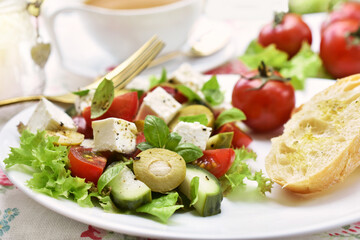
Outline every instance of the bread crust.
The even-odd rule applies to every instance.
[[[280,136],[272,139],[272,146],[270,151],[265,160],[265,168],[270,178],[284,188],[297,193],[312,193],[321,191],[343,180],[360,165],[360,74],[356,74],[339,80],[334,84],[316,95],[299,109],[284,126],[284,133]],[[321,110],[330,107],[336,107],[336,111],[330,110],[326,116]],[[331,105],[330,102],[338,101],[342,105]],[[297,148],[293,145],[298,142],[302,144]],[[326,143],[327,147],[321,145],[322,141]],[[308,132],[310,137],[307,136]]]

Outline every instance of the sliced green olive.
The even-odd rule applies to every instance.
[[[152,148],[144,151],[137,155],[134,161],[133,166],[134,172],[137,179],[145,183],[152,191],[164,193],[173,190],[181,184],[185,178],[186,174],[186,164],[183,158],[178,154],[169,150],[160,148]]]
[[[211,110],[207,107],[203,105],[199,105],[197,104],[195,105],[189,105],[182,108],[179,111],[173,120],[171,122],[170,121],[169,128],[172,129],[176,126],[179,121],[179,118],[183,116],[192,116],[201,114],[205,114],[208,120],[207,128],[208,127],[213,127],[215,119],[214,120],[214,115]]]
[[[232,141],[234,133],[232,132],[223,132],[225,133],[220,133],[213,136],[209,138],[208,142],[207,140],[206,148],[207,150],[212,149],[230,148],[231,146]]]
[[[134,120],[135,125],[136,125],[138,133],[139,132],[143,132],[144,130],[144,125],[145,121],[143,120],[136,120],[135,122]]]

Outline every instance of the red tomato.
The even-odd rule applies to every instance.
[[[138,110],[139,103],[137,95],[137,92],[129,92],[115,97],[110,107],[105,114],[104,114],[98,118],[94,119],[91,119],[91,108],[89,107],[85,108],[82,114],[86,121],[88,127],[91,127],[92,121],[94,121],[108,118],[112,117],[119,118],[129,121],[133,121],[134,117],[135,117]]]
[[[71,147],[68,155],[70,162],[70,168],[72,176],[83,178],[88,182],[92,182],[96,184],[104,169],[107,161],[106,158],[101,156],[94,152],[91,148],[77,147]]]
[[[170,86],[162,85],[160,85],[164,90],[175,98],[175,100],[182,104],[188,101],[187,97],[185,96],[179,91],[175,88]],[[147,92],[143,94],[140,99],[140,105],[142,104],[143,100],[146,96],[149,93]],[[151,92],[159,86],[155,86],[148,91]]]
[[[233,149],[231,148],[225,148],[227,149],[223,149],[207,150],[203,151],[203,156],[195,161],[193,163],[207,170],[211,173],[216,177],[219,178],[225,174],[228,171],[232,164],[235,158],[235,153]]]
[[[92,128],[88,127],[87,123],[84,117],[82,116],[76,116],[72,118],[74,122],[77,127],[77,132],[84,134],[84,135],[86,139],[91,138],[93,138],[93,132]]]
[[[233,90],[232,97],[232,103],[234,107],[238,108],[244,112],[247,118],[244,123],[255,132],[266,132],[274,130],[282,126],[290,117],[292,111],[295,106],[295,92],[293,87],[290,83],[277,80],[270,80],[280,75],[277,73],[271,73],[269,74],[265,66],[265,71],[260,69],[260,76],[257,71],[248,72],[247,76],[241,77],[236,84]],[[261,76],[265,77],[269,80],[260,88],[259,88],[263,83],[260,78]],[[255,80],[250,78],[255,76]]]
[[[217,131],[217,133],[229,132],[233,132],[234,133],[232,141],[232,147],[235,148],[239,148],[246,147],[252,142],[252,138],[241,130],[241,129],[237,127],[235,123],[231,122],[233,123],[227,123],[220,127]]]
[[[354,19],[360,21],[360,2],[346,2],[342,4],[341,4],[340,8],[336,10],[329,14],[328,18],[323,23],[321,27],[321,34],[323,34],[324,30],[330,25],[335,22],[342,20],[350,19]]]
[[[136,145],[140,144],[141,143],[146,141],[145,137],[143,132],[139,132],[141,133],[138,133],[136,140]],[[132,153],[126,156],[129,158],[135,158],[141,151],[141,150],[136,148],[136,150]]]
[[[360,73],[360,21],[358,20],[349,19],[335,22],[327,27],[323,33],[321,38],[320,51],[320,56],[326,69],[332,76],[336,78],[340,78],[354,74]],[[352,32],[353,36],[349,36]]]
[[[271,44],[275,44],[277,49],[281,50],[289,54],[289,59],[296,54],[300,49],[304,40],[311,45],[312,40],[312,36],[311,31],[307,24],[302,20],[301,16],[293,13],[288,13],[281,17],[275,17],[275,21],[271,23],[264,26],[261,30],[258,37],[258,41],[261,45],[266,46]]]
[[[234,59],[220,66],[206,72],[204,73],[209,75],[226,74],[243,74],[247,72],[248,70],[247,66],[239,60],[238,59]]]

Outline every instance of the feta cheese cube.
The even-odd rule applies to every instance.
[[[55,131],[60,130],[76,130],[77,128],[72,119],[69,115],[68,115],[61,109],[43,97],[37,105],[35,110],[31,116],[27,124],[27,129],[31,132],[36,133],[37,130],[41,131],[46,130],[51,130]]]
[[[107,119],[95,121],[92,122],[93,131],[94,139],[94,149],[98,151],[115,151],[121,153],[129,154],[136,150],[136,139],[137,129],[135,124],[122,119],[116,118],[107,118]]]
[[[178,133],[182,138],[180,143],[193,143],[194,145],[199,147],[200,149],[205,150],[206,148],[206,144],[211,134],[212,128],[204,126],[198,122],[191,123],[187,122],[180,121],[175,127],[172,131]]]
[[[143,120],[148,115],[153,115],[157,116],[162,119],[167,123],[171,121],[182,106],[179,102],[178,102],[169,94],[161,87],[157,87],[154,91],[151,92],[144,98],[138,114],[136,118],[138,120]]]
[[[176,70],[172,73],[171,78],[175,83],[183,84],[191,89],[195,92],[197,93],[199,92],[206,81],[206,77],[200,73],[194,70],[188,63],[184,63]]]
[[[94,96],[95,91],[96,90],[92,89],[90,90],[89,90],[88,94],[84,96],[76,96],[75,103],[74,102],[76,111],[79,114],[81,114],[86,107],[91,106],[91,103]]]

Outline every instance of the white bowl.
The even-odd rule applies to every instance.
[[[120,10],[97,7],[85,4],[83,1],[76,0],[68,1],[49,0],[44,2],[42,12],[49,33],[57,49],[59,50],[55,28],[55,19],[61,14],[68,12],[73,12],[79,15],[85,27],[91,38],[95,40],[101,47],[113,56],[116,60],[121,61],[125,59],[129,56],[154,35],[156,35],[166,43],[163,53],[180,49],[184,44],[188,38],[188,34],[193,24],[201,13],[203,0],[182,0],[169,4],[151,8]]]

